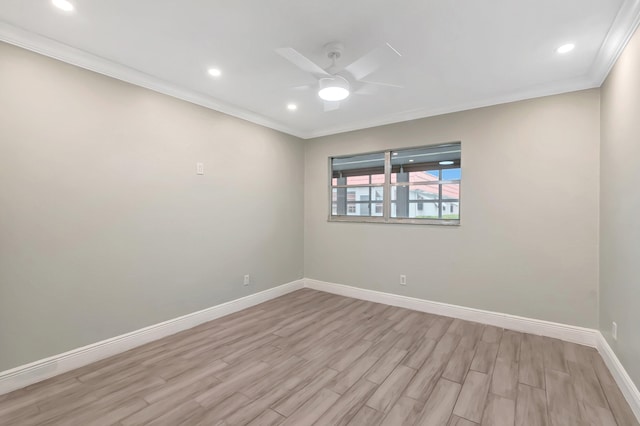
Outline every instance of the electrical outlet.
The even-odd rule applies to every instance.
[[[250,283],[250,275],[248,274],[246,275],[244,275],[244,279],[243,284],[244,286],[248,286]]]
[[[617,340],[617,324],[616,322],[612,322],[612,336],[614,340]]]
[[[196,171],[198,175],[204,175],[204,164],[200,162],[199,161],[196,165]]]
[[[406,275],[400,275],[400,285],[406,286],[407,284]]]

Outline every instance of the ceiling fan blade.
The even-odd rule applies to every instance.
[[[401,56],[399,52],[388,43],[385,44],[376,48],[344,68],[357,80],[360,80],[375,71],[385,63]]]
[[[398,84],[386,82],[382,82],[367,80],[360,80],[361,82],[366,83],[370,85],[380,86],[398,88],[404,88],[404,86]]]
[[[289,47],[283,48],[277,48],[276,52],[283,57],[304,71],[308,72],[315,75],[330,76],[330,74],[328,73],[318,65],[294,49]]]
[[[294,86],[289,88],[292,90],[298,91],[307,90],[317,87],[317,84],[314,85],[310,84],[305,84],[307,85]]]
[[[340,105],[340,102],[338,101],[324,101],[324,111],[327,112],[339,109]]]
[[[374,95],[378,93],[379,89],[379,87],[375,85],[369,84],[363,84],[359,89],[354,92],[354,94],[361,95]]]

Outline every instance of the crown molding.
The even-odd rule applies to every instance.
[[[49,38],[0,21],[0,40],[63,62],[139,86],[179,99],[260,125],[278,131],[302,138],[304,138],[304,134],[296,130],[258,114],[226,103],[195,91],[187,89],[154,76],[59,42]]]
[[[310,139],[445,114],[581,90],[600,87],[640,23],[640,0],[625,0],[620,9],[588,73],[581,77],[554,82],[461,104],[456,104],[440,107],[419,108],[385,115],[341,125],[307,131],[293,128],[259,114],[232,105],[195,91],[187,89],[148,74],[23,29],[4,22],[0,22],[0,40],[73,65],[217,111],[275,130],[304,139]]]
[[[481,99],[467,103],[457,104],[441,107],[420,108],[398,113],[394,113],[369,119],[307,133],[304,138],[310,139],[386,125],[393,124],[452,113],[487,107],[565,93],[595,88],[601,85],[594,83],[591,77],[586,75],[581,77],[569,79],[523,89],[493,97]]]
[[[614,65],[638,27],[640,23],[640,0],[626,0],[622,5],[616,17],[605,38],[590,70],[589,74],[595,86],[600,87],[604,82]]]

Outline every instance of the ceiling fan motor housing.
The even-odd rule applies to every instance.
[[[344,45],[339,42],[335,41],[333,42],[328,43],[324,46],[324,50],[327,56],[334,61],[340,58],[341,57],[344,50]]]

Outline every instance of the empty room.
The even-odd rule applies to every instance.
[[[133,425],[580,426],[640,426],[640,0],[334,1],[1,0],[0,5],[0,425]]]

